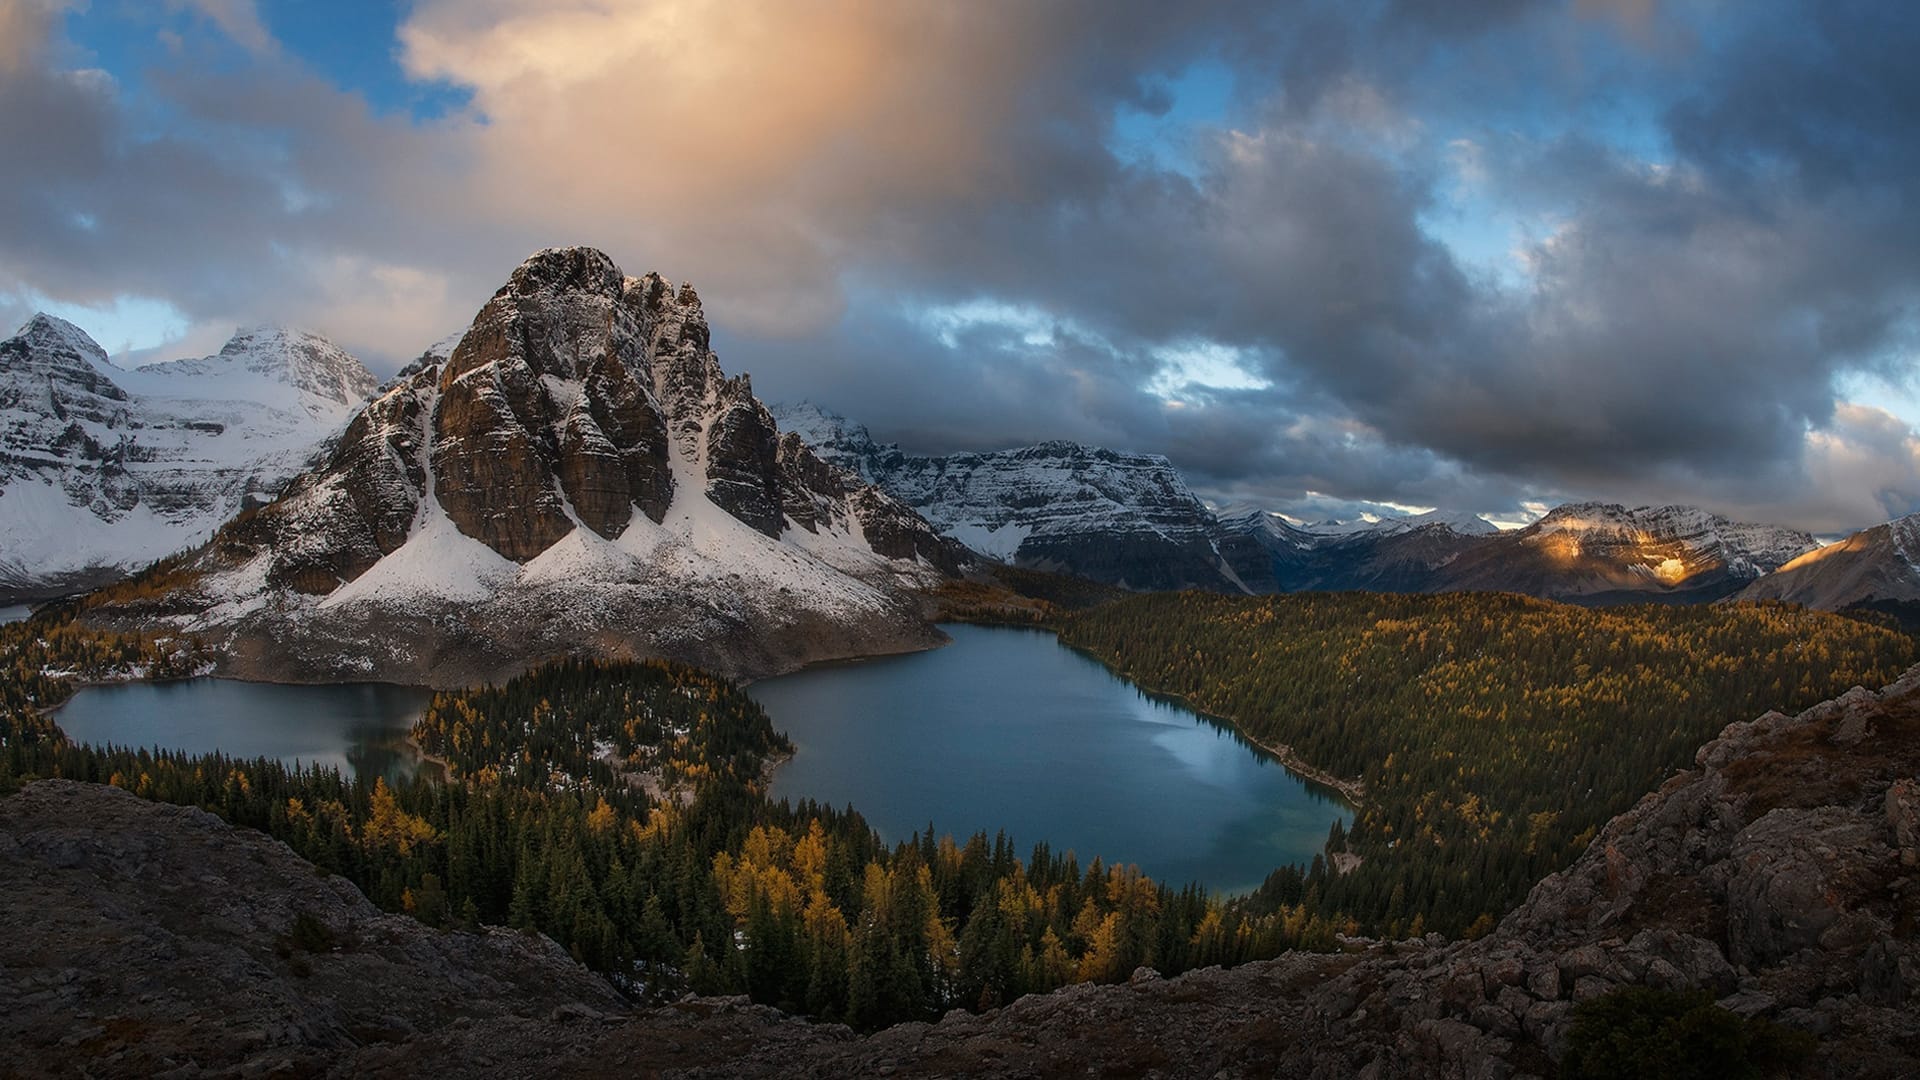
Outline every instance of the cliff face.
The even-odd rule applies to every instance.
[[[915,591],[959,569],[968,556],[899,501],[818,459],[800,440],[784,439],[747,379],[721,371],[698,295],[655,274],[628,278],[600,251],[571,247],[540,252],[518,267],[446,355],[431,351],[356,415],[323,464],[297,478],[280,499],[232,522],[182,565],[163,594],[96,607],[95,618],[120,626],[167,625],[217,642],[228,674],[286,680],[368,678],[452,686],[498,677],[555,654],[663,655],[735,676],[759,676],[816,660],[925,647],[940,639],[921,617]]]
[[[896,1027],[864,1039],[735,1002],[697,1001],[662,1010],[627,1010],[539,938],[435,933],[375,911],[338,879],[321,879],[283,847],[194,811],[151,805],[107,788],[44,782],[0,804],[0,917],[34,932],[0,935],[0,1036],[17,1049],[0,1074],[146,1075],[190,1060],[211,1070],[265,1069],[280,1062],[326,1075],[632,1075],[664,1070],[715,1077],[884,1075],[1455,1077],[1550,1076],[1565,1049],[1573,1006],[1623,986],[1704,990],[1727,1009],[1811,1033],[1819,1039],[1808,1077],[1920,1076],[1920,668],[1878,694],[1860,689],[1794,717],[1773,714],[1730,726],[1682,772],[1611,823],[1573,866],[1540,882],[1525,902],[1480,941],[1379,943],[1346,955],[1289,954],[1276,960],[1161,979],[1143,968],[1127,986],[1084,986],[1024,999],[992,1013]],[[314,913],[343,945],[310,958],[302,977],[272,947],[298,911]]]

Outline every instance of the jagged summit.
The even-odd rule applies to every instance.
[[[280,499],[228,527],[191,562],[196,581],[161,604],[175,624],[229,643],[237,674],[269,667],[281,678],[379,677],[411,682],[462,683],[513,671],[558,652],[672,656],[732,674],[761,674],[832,656],[893,651],[936,641],[909,592],[958,567],[965,554],[899,502],[820,461],[799,439],[783,435],[744,377],[722,372],[696,292],[654,273],[629,278],[604,252],[553,247],[518,265],[442,359],[430,350],[356,415],[324,462],[295,479]]]
[[[1489,537],[1446,564],[1428,589],[1493,589],[1591,603],[1653,598],[1708,600],[1724,597],[1817,546],[1810,534],[1782,527],[1735,522],[1701,508],[1675,505],[1631,507],[1610,503],[1588,502],[1562,505],[1525,528]]]
[[[30,355],[80,360],[111,369],[112,365],[105,350],[86,332],[72,323],[44,312],[38,312],[20,326],[10,340],[20,342],[24,347],[13,352],[13,358]]]

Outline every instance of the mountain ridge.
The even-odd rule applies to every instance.
[[[1243,587],[1220,550],[1221,535],[1213,517],[1166,457],[1054,440],[994,451],[923,455],[876,442],[865,428],[811,403],[776,407],[782,423],[808,442],[822,458],[869,480],[920,512],[936,528],[985,556],[1020,566],[1062,572],[1137,589],[1203,588],[1240,592]]]
[[[42,312],[27,321],[16,335],[0,342],[0,567],[0,601],[13,602],[50,597],[116,580],[148,563],[205,539],[222,522],[249,504],[269,498],[342,428],[356,405],[375,388],[376,380],[359,362],[315,334],[274,330],[241,331],[215,356],[122,369],[78,326]]]

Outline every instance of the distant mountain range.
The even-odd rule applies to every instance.
[[[897,445],[877,443],[863,427],[810,404],[774,407],[782,428],[801,436],[823,459],[873,483],[914,508],[942,532],[990,558],[1034,568],[1065,572],[1138,590],[1242,588],[1220,546],[1226,537],[1218,522],[1166,458],[1056,441],[994,452],[932,455],[905,453]]]
[[[1057,442],[985,453],[917,454],[874,440],[865,428],[811,404],[775,408],[784,426],[812,444],[821,457],[862,476],[918,510],[939,529],[988,557],[1026,567],[1060,571],[1135,589],[1196,588],[1257,593],[1356,589],[1409,592],[1476,590],[1510,591],[1589,604],[1650,600],[1693,603],[1727,597],[1819,545],[1804,531],[1735,522],[1697,508],[1580,503],[1559,507],[1526,528],[1504,532],[1476,515],[1442,510],[1375,521],[1300,523],[1255,507],[1208,509],[1166,458]]]
[[[720,369],[698,294],[654,274],[629,278],[600,251],[572,247],[539,252],[516,269],[446,356],[432,348],[355,416],[320,464],[295,478],[278,498],[227,523],[210,542],[94,608],[94,618],[197,632],[224,651],[227,673],[295,680],[375,679],[451,686],[483,681],[556,654],[665,655],[734,676],[764,675],[816,660],[923,648],[939,638],[922,616],[919,594],[973,558],[901,502],[820,460],[799,437],[782,434],[743,376],[729,378]]]
[[[42,313],[0,344],[0,604],[43,598],[99,584],[209,536],[217,526],[250,504],[270,500],[351,417],[375,390],[378,382],[358,361],[316,334],[273,328],[243,330],[212,356],[121,370],[79,327]]]

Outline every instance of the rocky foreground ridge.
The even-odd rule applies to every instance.
[[[1736,1014],[1765,1017],[1819,1039],[1805,1076],[1887,1078],[1920,1075],[1920,667],[1881,692],[1858,689],[1792,718],[1775,713],[1731,725],[1682,772],[1611,823],[1572,867],[1544,880],[1491,934],[1475,942],[1408,941],[1341,955],[1289,954],[1276,960],[1161,979],[1142,969],[1128,986],[1080,986],[987,1013],[901,1026],[864,1038],[733,1001],[698,1000],[662,1009],[632,1009],[542,939],[499,931],[445,934],[375,910],[340,878],[323,878],[282,845],[195,811],[147,803],[113,789],[56,781],[35,783],[0,806],[0,918],[23,931],[0,936],[0,1041],[14,1048],[0,1075],[652,1075],[841,1077],[850,1075],[1452,1077],[1553,1076],[1576,1004],[1628,985],[1705,991]]]

